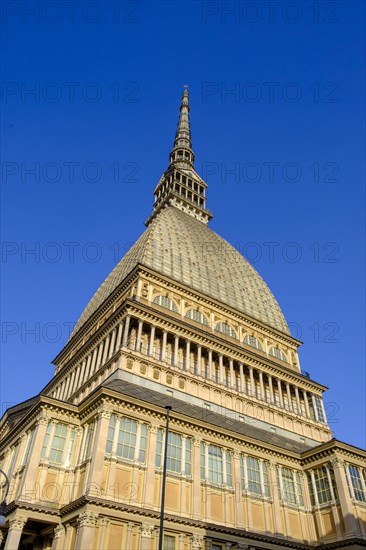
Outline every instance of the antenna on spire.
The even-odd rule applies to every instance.
[[[194,154],[192,149],[192,145],[190,128],[189,111],[190,111],[188,85],[185,83],[180,108],[180,114],[173,149],[170,155],[170,164],[184,163],[194,167]]]

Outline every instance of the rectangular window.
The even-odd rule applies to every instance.
[[[167,460],[167,471],[179,473],[181,472],[181,465],[182,443],[182,436],[174,433],[169,432],[168,437]]]
[[[366,502],[366,497],[361,478],[361,469],[353,465],[349,465],[348,467],[350,478],[354,492],[354,496],[356,500],[362,502]]]
[[[110,418],[108,432],[107,434],[106,451],[107,454],[111,454],[112,452],[113,443],[115,431],[116,423],[116,415],[112,414]]]
[[[226,469],[226,483],[228,486],[232,486],[232,477],[231,458],[230,451],[228,450],[225,451]]]
[[[259,495],[265,496],[269,496],[269,488],[268,467],[267,462],[258,459],[254,457],[244,457],[240,454],[240,465],[241,487],[249,492]],[[245,475],[247,475],[247,479],[245,479]]]
[[[32,448],[35,431],[36,430],[32,430],[28,435],[28,437],[26,447],[23,458],[22,465],[26,465],[28,462],[30,454],[31,448]]]
[[[140,463],[145,463],[146,459],[147,438],[147,432],[148,434],[147,425],[142,423],[141,428],[140,439],[139,460]]]
[[[50,456],[49,458],[51,463],[57,464],[61,464],[66,440],[67,432],[67,426],[63,424],[56,424],[50,451]]]
[[[268,497],[269,497],[270,494],[269,489],[269,482],[268,469],[268,465],[266,462],[262,462],[261,464],[263,475],[263,482],[264,488],[263,486],[264,495]]]
[[[205,480],[205,444],[203,443],[201,443],[200,450],[200,464],[201,480]]]
[[[185,458],[185,475],[190,476],[191,474],[191,442],[190,438],[186,438],[185,443],[186,443]]]
[[[288,468],[282,467],[282,479],[283,495],[283,499],[287,502],[292,504],[296,504],[296,498],[295,485],[293,477],[293,471]]]
[[[159,428],[157,431],[157,438],[156,453],[156,457],[155,464],[158,468],[162,466],[162,449],[163,437],[163,433],[162,429]]]
[[[96,424],[92,423],[86,426],[86,435],[84,447],[84,451],[82,461],[86,460],[90,458],[91,454],[93,439],[95,429],[95,425]]]
[[[318,417],[319,421],[325,423],[326,421],[323,410],[322,405],[322,400],[320,396],[315,395],[315,401]]]
[[[52,423],[50,422],[49,421],[44,439],[43,445],[41,451],[41,459],[43,459],[45,458],[48,445],[50,436],[52,429]]]
[[[72,428],[70,432],[70,436],[64,464],[65,468],[66,468],[70,467],[73,448],[75,437],[75,430]]]
[[[252,493],[258,494],[262,494],[261,486],[260,471],[259,460],[251,457],[247,457],[247,463],[248,485],[248,491]]]
[[[223,484],[223,462],[222,449],[214,445],[207,445],[208,459],[208,477],[209,481],[219,484]]]
[[[316,490],[317,491],[318,503],[321,504],[331,501],[332,497],[327,474],[325,467],[321,467],[314,470],[314,475]]]
[[[175,550],[176,547],[175,542],[176,538],[174,536],[168,535],[164,535],[164,540],[163,549],[166,550]]]
[[[133,420],[126,418],[122,417],[120,420],[118,437],[117,442],[117,448],[116,453],[118,457],[121,457],[126,459],[133,460],[134,458],[136,444],[137,422]]]
[[[169,431],[168,437],[167,456],[167,471],[174,473],[183,473],[186,475],[191,475],[191,440],[188,438],[185,439],[185,452],[183,452],[183,436]],[[164,446],[165,436],[163,430],[159,428],[157,434],[156,458],[155,463],[157,467],[163,467],[163,462]]]

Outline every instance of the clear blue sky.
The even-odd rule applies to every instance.
[[[38,393],[55,372],[51,362],[67,340],[71,323],[75,323],[88,301],[120,257],[144,230],[143,223],[151,211],[154,188],[167,163],[175,132],[183,83],[189,83],[193,139],[197,170],[209,181],[208,207],[216,214],[210,226],[245,254],[273,290],[295,335],[305,342],[300,351],[301,367],[330,388],[324,397],[334,436],[359,446],[365,446],[364,160],[364,84],[365,4],[360,1],[334,2],[281,2],[269,5],[265,2],[140,2],[80,1],[73,11],[63,2],[2,2],[2,230],[2,409]],[[225,6],[237,11],[225,14]],[[29,12],[36,3],[38,12]]]

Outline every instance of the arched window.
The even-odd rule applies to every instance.
[[[243,340],[243,344],[244,343],[259,350],[263,350],[262,344],[261,343],[258,339],[251,335],[245,335]]]
[[[283,361],[288,362],[287,356],[285,354],[282,350],[276,347],[271,347],[269,350],[269,355],[270,355],[282,360]]]
[[[153,303],[155,303],[162,307],[163,307],[175,312],[178,312],[178,309],[175,303],[171,299],[167,297],[162,295],[158,295],[153,299]]]
[[[186,317],[204,325],[208,325],[208,321],[207,319],[200,311],[192,309],[189,309],[186,313]]]
[[[222,322],[221,322],[216,325],[215,329],[225,334],[234,338],[236,338],[236,333],[232,327],[226,323]]]

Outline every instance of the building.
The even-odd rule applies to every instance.
[[[169,166],[156,186],[153,211],[147,222],[147,229],[107,277],[84,310],[66,346],[55,359],[56,374],[39,395],[7,410],[1,421],[0,466],[11,479],[6,520],[1,532],[5,549],[97,550],[102,549],[153,550],[157,548],[166,406],[172,405],[169,439],[164,550],[202,550],[343,548],[356,549],[366,546],[366,452],[331,437],[321,397],[326,388],[301,371],[298,359],[299,341],[292,337],[280,308],[265,282],[243,256],[207,226],[212,215],[206,206],[206,183],[196,174],[190,136],[188,90],[184,88],[178,126]]]

